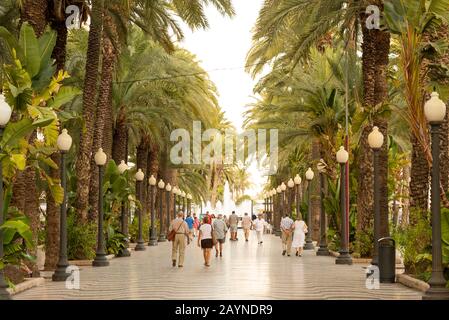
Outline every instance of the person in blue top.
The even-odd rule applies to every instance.
[[[188,213],[186,218],[185,221],[187,223],[189,230],[189,238],[191,239],[193,238],[194,224],[194,219],[192,218],[190,213]]]

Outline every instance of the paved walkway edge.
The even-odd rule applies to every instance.
[[[70,260],[69,263],[69,265],[82,266],[92,266],[92,262],[95,260]],[[108,255],[106,256],[107,260],[111,260],[115,258],[115,255]]]
[[[429,284],[421,280],[417,279],[405,274],[397,274],[396,278],[398,282],[408,287],[419,290],[423,292],[426,292],[429,288]]]
[[[13,288],[9,288],[7,289],[10,294],[13,295],[23,292],[27,290],[44,284],[46,279],[42,278],[27,278],[29,279],[25,279],[25,281],[18,284]]]

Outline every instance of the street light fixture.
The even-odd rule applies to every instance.
[[[290,179],[287,183],[287,185],[289,189],[288,202],[289,202],[288,206],[289,212],[290,217],[292,214],[293,201],[292,197],[294,197],[294,192],[293,188],[295,187],[295,184],[293,179]]]
[[[431,127],[431,135],[432,157],[433,161],[432,168],[431,195],[431,211],[432,215],[431,219],[432,227],[432,272],[430,280],[428,281],[429,287],[423,297],[424,300],[449,300],[449,289],[446,288],[446,282],[443,269],[442,260],[441,208],[440,203],[440,129],[446,115],[447,109],[445,103],[440,99],[438,93],[433,92],[430,100],[426,102],[424,109],[425,115]]]
[[[158,187],[160,191],[159,202],[159,219],[160,223],[159,230],[159,237],[158,241],[160,242],[164,242],[166,241],[166,237],[163,224],[163,196],[165,187],[165,183],[161,178],[158,184]]]
[[[192,200],[193,198],[191,194],[190,193],[186,195],[187,199],[187,213],[190,214],[191,214]]]
[[[300,186],[302,182],[302,180],[299,174],[296,174],[295,179],[294,177],[295,189],[296,208],[296,214],[298,218],[299,216],[302,221],[302,214],[300,208]]]
[[[126,210],[125,202],[123,201],[122,200],[121,207],[121,232],[126,238],[126,247],[120,251],[117,255],[117,257],[129,257],[130,253],[128,249],[128,242],[129,244],[127,226],[126,221],[127,217]],[[119,165],[118,164],[118,169],[121,175],[123,175],[129,168],[129,167],[123,159]]]
[[[0,95],[0,139],[2,138],[4,129],[10,120],[12,112],[11,107],[6,103],[5,98],[1,93]],[[0,269],[0,300],[8,300],[11,298],[10,294],[7,289],[8,285],[6,282],[3,269]],[[3,208],[3,179],[2,164],[0,161],[0,208]],[[3,231],[4,230],[0,229],[0,260],[2,260],[4,255],[3,242]],[[0,225],[3,225],[4,221],[4,217],[3,214],[0,214]],[[0,148],[0,153],[2,151]]]
[[[66,271],[69,265],[67,255],[67,208],[66,163],[66,153],[70,150],[72,143],[72,138],[68,133],[67,129],[63,129],[61,134],[57,137],[57,146],[61,154],[60,170],[61,182],[61,186],[63,190],[63,200],[60,206],[60,235],[59,258],[56,269],[52,277],[52,281],[64,281],[72,274]]]
[[[166,212],[167,215],[166,220],[167,223],[166,228],[167,229],[166,234],[168,234],[168,229],[170,225],[171,221],[170,212],[170,193],[172,190],[172,186],[169,184],[171,183],[167,183],[165,187],[166,193],[166,207],[167,205]]]
[[[150,224],[149,241],[149,246],[157,246],[158,244],[158,240],[155,222],[156,216],[155,211],[154,194],[154,190],[157,183],[157,179],[152,174],[148,181],[149,182],[150,190],[150,200],[151,220]]]
[[[308,213],[307,218],[308,232],[306,238],[306,242],[304,248],[304,250],[314,250],[314,246],[312,238],[312,220],[311,189],[311,183],[314,178],[314,173],[312,169],[313,168],[308,168],[305,175],[308,182],[307,186],[308,198]]]
[[[136,195],[140,201],[141,205],[137,207],[138,223],[138,239],[137,244],[135,248],[135,251],[142,251],[146,250],[146,249],[143,237],[143,217],[142,210],[141,206],[143,205],[144,200],[142,194],[142,183],[145,177],[145,175],[142,169],[138,169],[137,173],[135,174],[136,184]]]
[[[337,161],[340,165],[341,179],[340,196],[341,216],[342,214],[341,225],[341,241],[339,255],[336,260],[336,264],[343,264],[352,265],[352,258],[349,253],[348,244],[349,240],[347,234],[348,234],[347,227],[347,220],[348,218],[346,214],[346,195],[345,191],[346,179],[346,164],[348,161],[349,155],[342,145],[336,155]]]
[[[373,152],[374,180],[374,232],[374,250],[371,265],[378,265],[379,242],[380,236],[380,195],[379,172],[379,153],[381,149],[384,142],[384,136],[376,125],[368,136],[368,143]]]
[[[94,157],[95,162],[98,167],[99,171],[99,201],[98,208],[99,206],[98,223],[97,246],[96,256],[92,264],[95,267],[103,267],[109,265],[109,261],[107,260],[105,248],[103,226],[104,213],[103,204],[103,194],[102,190],[103,182],[103,170],[107,160],[107,155],[104,153],[102,148],[99,148],[97,152]]]
[[[325,188],[324,178],[325,176],[327,166],[324,160],[321,158],[317,165],[317,169],[319,173],[320,181],[320,243],[319,248],[317,251],[317,256],[329,256],[329,251],[327,241],[327,222],[324,204],[325,192],[324,188]]]
[[[277,236],[281,236],[280,224],[281,218],[283,215],[283,211],[281,199],[282,190],[280,185],[276,188],[277,202],[277,212],[275,222],[276,223],[275,228],[275,235]]]

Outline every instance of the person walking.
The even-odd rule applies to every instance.
[[[305,233],[309,232],[308,231],[308,228],[305,222],[298,215],[294,223],[293,228],[293,233],[294,231],[293,237],[292,246],[296,251],[296,256],[302,257],[302,254],[305,241]]]
[[[229,225],[231,236],[230,240],[235,241],[239,240],[238,239],[237,236],[238,224],[239,218],[235,212],[236,211],[232,211],[232,213],[229,218]]]
[[[193,217],[194,223],[193,225],[194,229],[194,237],[197,237],[198,235],[200,225],[200,221],[196,215],[196,213],[193,213]]]
[[[185,255],[186,239],[189,243],[189,229],[187,223],[183,220],[184,214],[181,210],[177,214],[177,218],[171,221],[169,228],[169,233],[174,230],[176,233],[172,243],[172,266],[175,267],[178,259],[178,267],[183,267]],[[178,258],[178,250],[179,252],[179,261]]]
[[[249,213],[244,213],[244,217],[242,219],[242,226],[244,233],[246,243],[247,242],[249,241],[249,237],[250,231],[252,227],[253,223],[251,217],[247,214]]]
[[[225,242],[226,236],[227,231],[228,229],[224,220],[222,214],[218,214],[218,218],[214,220],[212,227],[213,227],[213,231],[216,241],[215,247],[216,253],[216,257],[220,256],[221,258],[223,255],[223,246]]]
[[[254,226],[256,233],[259,245],[263,243],[263,234],[264,230],[265,222],[262,216],[262,214],[259,214],[257,219],[254,222]]]
[[[212,233],[212,227],[210,223],[209,222],[209,217],[205,216],[203,219],[203,223],[200,227],[199,232],[198,242],[198,246],[202,248],[203,252],[204,262],[205,266],[209,267],[210,265],[210,253],[213,246]]]
[[[194,226],[193,228],[194,222],[194,221],[190,213],[188,213],[186,218],[185,221],[187,223],[189,230],[189,239],[192,240],[194,231]]]
[[[282,234],[282,241],[283,249],[282,254],[284,257],[286,253],[288,257],[289,256],[291,255],[292,241],[292,235],[293,225],[294,223],[287,213],[286,213],[284,217],[282,219],[280,225],[281,230]]]

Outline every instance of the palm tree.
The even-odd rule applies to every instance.
[[[411,206],[419,210],[424,218],[428,209],[429,175],[432,161],[428,131],[428,125],[424,115],[423,108],[427,90],[426,85],[428,81],[427,74],[430,68],[423,63],[426,56],[426,51],[422,50],[425,34],[434,32],[444,22],[444,13],[449,5],[449,0],[435,0],[424,2],[413,1],[405,2],[398,0],[392,0],[386,3],[386,18],[389,28],[400,38],[400,65],[404,80],[405,97],[407,104],[406,118],[410,126],[412,149],[412,161],[410,187]],[[410,218],[412,224],[416,223],[418,217],[414,216]],[[442,186],[441,194],[445,195],[445,190]],[[447,200],[444,195],[442,200]]]
[[[234,12],[230,0],[186,1],[167,1],[131,0],[124,3],[117,1],[111,1],[106,8],[109,10],[103,12],[107,23],[103,32],[107,32],[106,36],[112,44],[119,42],[121,32],[126,33],[129,22],[138,26],[157,41],[170,50],[173,46],[169,35],[171,30],[178,39],[182,39],[182,33],[175,20],[174,16],[178,16],[192,28],[207,27],[208,23],[204,13],[203,2],[212,4],[224,15],[232,16]],[[94,128],[92,119],[87,119],[85,114],[86,129],[80,144],[80,155],[77,161],[77,167],[79,171],[77,189],[77,208],[82,217],[87,216],[87,196],[89,192],[89,185],[96,186],[96,176],[90,174],[91,168],[88,158],[88,153],[92,154],[92,147],[94,139]],[[109,55],[102,61],[108,60],[108,64],[102,69],[101,87],[103,88],[96,111],[96,118],[100,120],[100,126],[96,127],[97,135],[97,144],[101,145],[103,134],[113,136],[108,128],[113,128],[106,123],[103,128],[103,117],[111,115],[111,106],[110,102],[112,81],[111,81],[117,54],[111,47],[106,51]],[[91,110],[93,106],[91,98],[95,97],[89,95],[85,102],[84,113],[92,114]],[[90,87],[96,92],[96,85]],[[88,74],[86,69],[86,80]],[[122,35],[122,39],[127,38]]]

